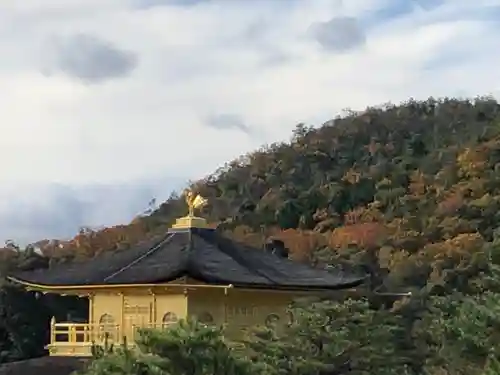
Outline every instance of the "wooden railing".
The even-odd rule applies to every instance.
[[[51,325],[51,337],[50,344],[65,343],[77,343],[100,342],[104,341],[106,337],[113,342],[119,342],[122,335],[119,325],[108,325],[81,323],[55,323]]]
[[[129,347],[135,347],[135,340],[138,329],[164,329],[169,327],[172,323],[148,323],[141,325],[135,325],[123,331],[119,325],[79,323],[57,323],[52,318],[51,325],[51,336],[50,343],[47,347],[51,355],[60,356],[90,356],[92,353],[92,344],[102,345],[107,339],[109,344],[122,344],[124,336],[126,336]],[[231,346],[237,350],[244,350],[245,346],[242,342],[236,341],[231,341]]]
[[[135,337],[137,330],[144,328],[152,328],[159,329],[166,328],[171,324],[165,323],[148,323],[141,325],[134,325],[127,330],[123,330],[119,325],[103,324],[77,323],[56,323],[54,318],[51,322],[51,335],[50,344],[67,343],[101,343],[105,341],[105,339],[115,343],[122,342],[125,335],[129,340]]]

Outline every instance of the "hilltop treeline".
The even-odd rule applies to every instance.
[[[414,297],[398,301],[389,308],[405,312],[410,333],[429,296],[476,296],[496,288],[487,276],[500,258],[500,154],[500,104],[492,98],[470,100],[430,99],[423,101],[411,101],[398,105],[387,105],[349,114],[332,120],[317,129],[298,124],[289,142],[273,144],[231,162],[210,176],[194,183],[193,187],[210,202],[203,215],[227,235],[259,247],[270,237],[282,239],[297,261],[363,267],[371,276],[370,289],[381,292],[412,291]],[[2,271],[46,267],[54,263],[80,261],[104,251],[120,251],[167,228],[175,218],[186,214],[183,198],[173,195],[153,212],[128,224],[98,231],[84,230],[69,241],[40,241],[35,245],[41,248],[43,256],[31,250],[20,252],[12,243],[1,251]],[[27,303],[43,305],[44,313],[37,312],[40,327],[48,327],[45,320],[51,315],[63,314],[69,302],[42,296],[38,299],[6,284],[0,294],[0,360],[38,355],[47,332],[41,328],[27,345],[22,323],[12,326],[9,322],[31,322],[34,309],[25,307]],[[82,311],[78,301],[73,301],[73,311]],[[36,342],[36,348],[30,349],[31,342]]]

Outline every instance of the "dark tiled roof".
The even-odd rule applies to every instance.
[[[48,270],[40,270],[12,275],[17,280],[44,286],[122,284],[149,284],[169,282],[183,276],[187,276],[199,281],[211,284],[232,284],[236,286],[255,288],[326,289],[342,289],[357,286],[365,280],[365,276],[343,273],[339,270],[334,272],[318,269],[263,251],[246,246],[224,237],[214,230],[193,228],[189,230],[172,230],[161,237],[128,250],[106,253],[87,262],[56,266]]]

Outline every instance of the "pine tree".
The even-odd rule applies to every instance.
[[[500,349],[498,342],[500,342],[500,295],[499,291],[500,281],[499,267],[491,262],[481,276],[471,281],[475,288],[476,292],[466,294],[457,292],[453,294],[432,297],[427,312],[424,316],[418,329],[415,334],[428,349],[427,371],[432,372],[442,370],[449,374],[500,374],[499,369]]]
[[[371,310],[367,301],[350,299],[343,302],[325,301],[311,302],[292,309],[293,321],[284,329],[269,327],[255,331],[254,336],[247,343],[254,354],[254,360],[262,362],[267,373],[271,375],[285,374],[298,375],[340,374],[347,373],[354,375],[371,373],[382,374],[408,374],[407,360],[404,354],[397,350],[402,339],[403,330],[398,317],[387,312]]]
[[[130,349],[126,343],[113,350],[94,350],[96,357],[82,375],[212,375],[258,375],[260,367],[236,352],[225,340],[221,328],[206,326],[195,321],[180,321],[177,325],[161,330],[144,329],[139,331],[135,349]]]
[[[142,352],[162,358],[165,362],[165,368],[169,374],[174,375],[190,374],[195,375],[237,375],[256,374],[257,366],[234,350],[224,338],[222,328],[204,325],[193,320],[179,322],[175,327],[164,330],[142,330],[137,343]]]

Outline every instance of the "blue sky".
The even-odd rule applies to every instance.
[[[99,226],[126,223],[145,208],[152,197],[162,200],[190,179],[201,178],[228,161],[263,144],[287,139],[298,122],[319,125],[347,108],[358,109],[390,101],[399,102],[410,97],[497,95],[500,87],[500,55],[495,52],[499,37],[500,0],[143,0],[1,0],[0,5],[0,112],[2,116],[0,142],[4,155],[0,163],[3,181],[0,187],[0,240],[13,239],[24,243],[46,238],[71,237],[82,226]]]

